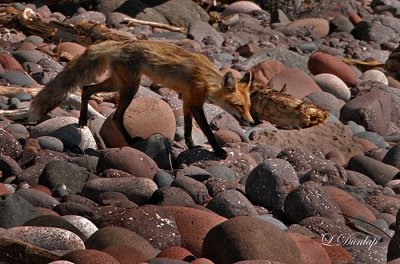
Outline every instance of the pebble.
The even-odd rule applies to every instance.
[[[45,121],[37,125],[31,129],[30,134],[31,138],[36,138],[42,136],[51,136],[57,138],[63,142],[64,146],[71,149],[78,148],[82,150],[89,149],[98,149],[94,138],[88,127],[79,128],[77,124],[78,123],[78,119],[74,117],[57,117]]]
[[[296,98],[300,99],[314,92],[322,91],[321,89],[312,78],[299,69],[294,68],[290,68],[283,71],[274,76],[269,82],[269,85],[274,89],[279,91],[284,90],[288,94]]]
[[[217,263],[234,263],[240,260],[247,259],[269,259],[287,263],[301,263],[299,250],[293,239],[280,229],[271,224],[253,217],[247,216],[240,216],[228,220],[222,223],[217,225],[210,230],[204,240],[203,250],[203,256]],[[279,247],[274,246],[277,241],[279,241]],[[292,252],[289,254],[286,252]],[[253,250],[248,250],[250,248]]]
[[[383,186],[384,185],[395,177],[400,170],[392,166],[368,157],[360,155],[358,155],[351,158],[348,163],[348,169],[356,171],[366,175],[372,179],[376,183]]]
[[[343,216],[339,213],[341,213],[340,209],[333,199],[328,195],[326,191],[322,186],[317,183],[312,181],[308,181],[300,185],[294,190],[288,194],[284,202],[284,210],[290,221],[294,223],[298,223],[304,219],[308,217],[324,217],[329,218],[335,221],[344,222]]]
[[[68,251],[83,249],[85,248],[85,245],[78,235],[75,234],[70,231],[63,229],[54,227],[40,226],[18,226],[16,227],[9,228],[0,234],[3,237],[7,237],[16,239],[45,249],[54,251],[59,250],[59,251],[63,250]]]
[[[328,73],[322,73],[315,76],[314,75],[314,79],[316,82],[324,92],[326,92],[330,93],[335,96],[339,99],[345,101],[351,100],[350,99],[350,90],[346,84],[338,77],[332,74]]]
[[[372,69],[372,70],[365,71],[361,77],[362,80],[366,80],[377,81],[382,83],[386,85],[390,84],[389,83],[388,80],[385,75],[382,71]]]
[[[140,151],[130,147],[123,147],[121,148],[109,148],[105,150],[100,153],[100,157],[98,163],[97,171],[101,172],[107,169],[112,168],[121,170],[140,178],[144,178],[153,179],[155,174],[158,170],[158,167],[154,160],[153,160],[148,156],[144,153]]]
[[[238,216],[248,216],[246,215],[253,216],[258,215],[257,211],[250,201],[246,198],[243,194],[236,190],[227,190],[222,192],[221,192],[214,196],[212,200],[207,204],[206,208],[207,208],[226,218],[230,218]]]
[[[155,257],[160,252],[157,250],[145,239],[136,233],[128,229],[122,227],[110,226],[101,228],[92,235],[89,239],[85,241],[85,245],[87,249],[91,249],[102,250],[108,247],[113,246],[128,246],[140,251],[145,255],[147,259]]]
[[[149,201],[153,193],[157,189],[157,185],[151,180],[146,178],[101,178],[93,179],[87,182],[83,187],[81,194],[86,197],[94,201],[98,201],[100,193],[102,193],[111,191],[120,192],[128,197],[128,199],[138,204],[144,204]]]
[[[329,23],[326,19],[316,18],[306,18],[302,19],[299,19],[294,21],[289,24],[288,23],[288,27],[301,28],[310,28],[312,32],[313,32],[321,37],[326,37],[329,33]]]
[[[246,194],[252,202],[258,205],[264,206],[269,209],[278,210],[283,211],[284,203],[287,195],[299,185],[299,181],[296,174],[295,170],[289,162],[282,159],[270,159],[261,163],[249,173],[245,186]]]
[[[354,71],[346,64],[335,57],[331,55],[321,52],[314,52],[310,57],[308,63],[308,68],[312,74],[316,75],[324,73],[329,73],[335,75],[340,78],[343,82],[349,86],[355,85],[358,79]]]

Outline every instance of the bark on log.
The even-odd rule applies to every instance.
[[[10,258],[17,263],[26,264],[43,264],[58,260],[60,257],[49,251],[35,246],[21,241],[10,238],[4,237],[0,237],[0,254],[5,254],[9,258]]]
[[[33,96],[37,96],[35,95],[43,88],[39,87],[24,87],[12,85],[4,86],[5,85],[0,85],[0,95],[8,97],[14,97],[17,93],[21,93],[22,92],[27,93]]]
[[[282,92],[274,90],[266,86],[256,85],[257,87],[255,91],[251,95],[251,111],[253,116],[259,119],[268,121],[278,127],[283,129],[306,128],[317,125],[326,121],[328,115],[327,111],[313,103],[300,100]]]

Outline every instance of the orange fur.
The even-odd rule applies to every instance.
[[[226,158],[226,153],[217,143],[204,115],[203,104],[208,101],[220,106],[246,125],[253,122],[250,112],[250,103],[249,88],[251,81],[251,74],[247,73],[241,80],[237,82],[230,71],[224,75],[202,54],[191,52],[172,44],[154,41],[127,41],[123,42],[107,41],[89,47],[83,54],[71,62],[58,76],[48,83],[32,102],[30,110],[30,120],[36,120],[59,105],[69,93],[82,86],[82,104],[79,124],[86,125],[87,119],[87,104],[90,96],[95,93],[100,92],[120,91],[120,102],[114,115],[114,120],[126,138],[128,136],[123,126],[123,114],[138,90],[141,74],[146,75],[155,82],[161,84],[182,94],[183,98],[185,121],[185,140],[189,148],[194,146],[191,137],[192,115],[206,136],[219,157]],[[100,84],[88,85],[95,80],[97,76],[105,72],[106,70],[110,70],[110,77]]]

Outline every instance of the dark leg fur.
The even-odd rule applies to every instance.
[[[97,84],[89,85],[82,87],[82,92],[81,107],[79,121],[79,125],[81,126],[85,126],[87,125],[88,113],[88,102],[91,96],[94,94],[101,92],[110,92],[115,91],[113,81],[112,83],[111,77],[103,82]]]
[[[203,106],[192,106],[191,105],[190,110],[193,116],[203,132],[206,136],[209,142],[216,154],[219,158],[224,159],[227,157],[227,152],[219,146],[213,133],[206,119],[204,111]],[[185,117],[185,141],[186,139],[186,123],[189,123],[189,121],[186,121],[186,115]],[[190,132],[190,139],[193,143],[191,136],[191,131]],[[190,119],[190,123],[192,122]],[[191,126],[190,129],[191,130]]]

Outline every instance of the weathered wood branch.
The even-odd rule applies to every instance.
[[[133,24],[147,25],[153,27],[157,28],[166,29],[170,31],[178,32],[186,34],[187,32],[187,30],[183,28],[179,27],[177,27],[161,23],[149,21],[147,21],[131,18],[126,17],[124,20],[125,23],[128,23],[128,25]]]
[[[27,93],[33,96],[37,96],[35,95],[43,88],[39,87],[24,87],[12,85],[4,86],[5,85],[0,85],[0,95],[8,97],[13,97],[17,94],[22,92]]]
[[[58,260],[61,257],[49,251],[35,246],[21,241],[10,238],[4,237],[0,237],[0,253],[5,254],[14,261],[18,263],[27,264],[43,264]]]

